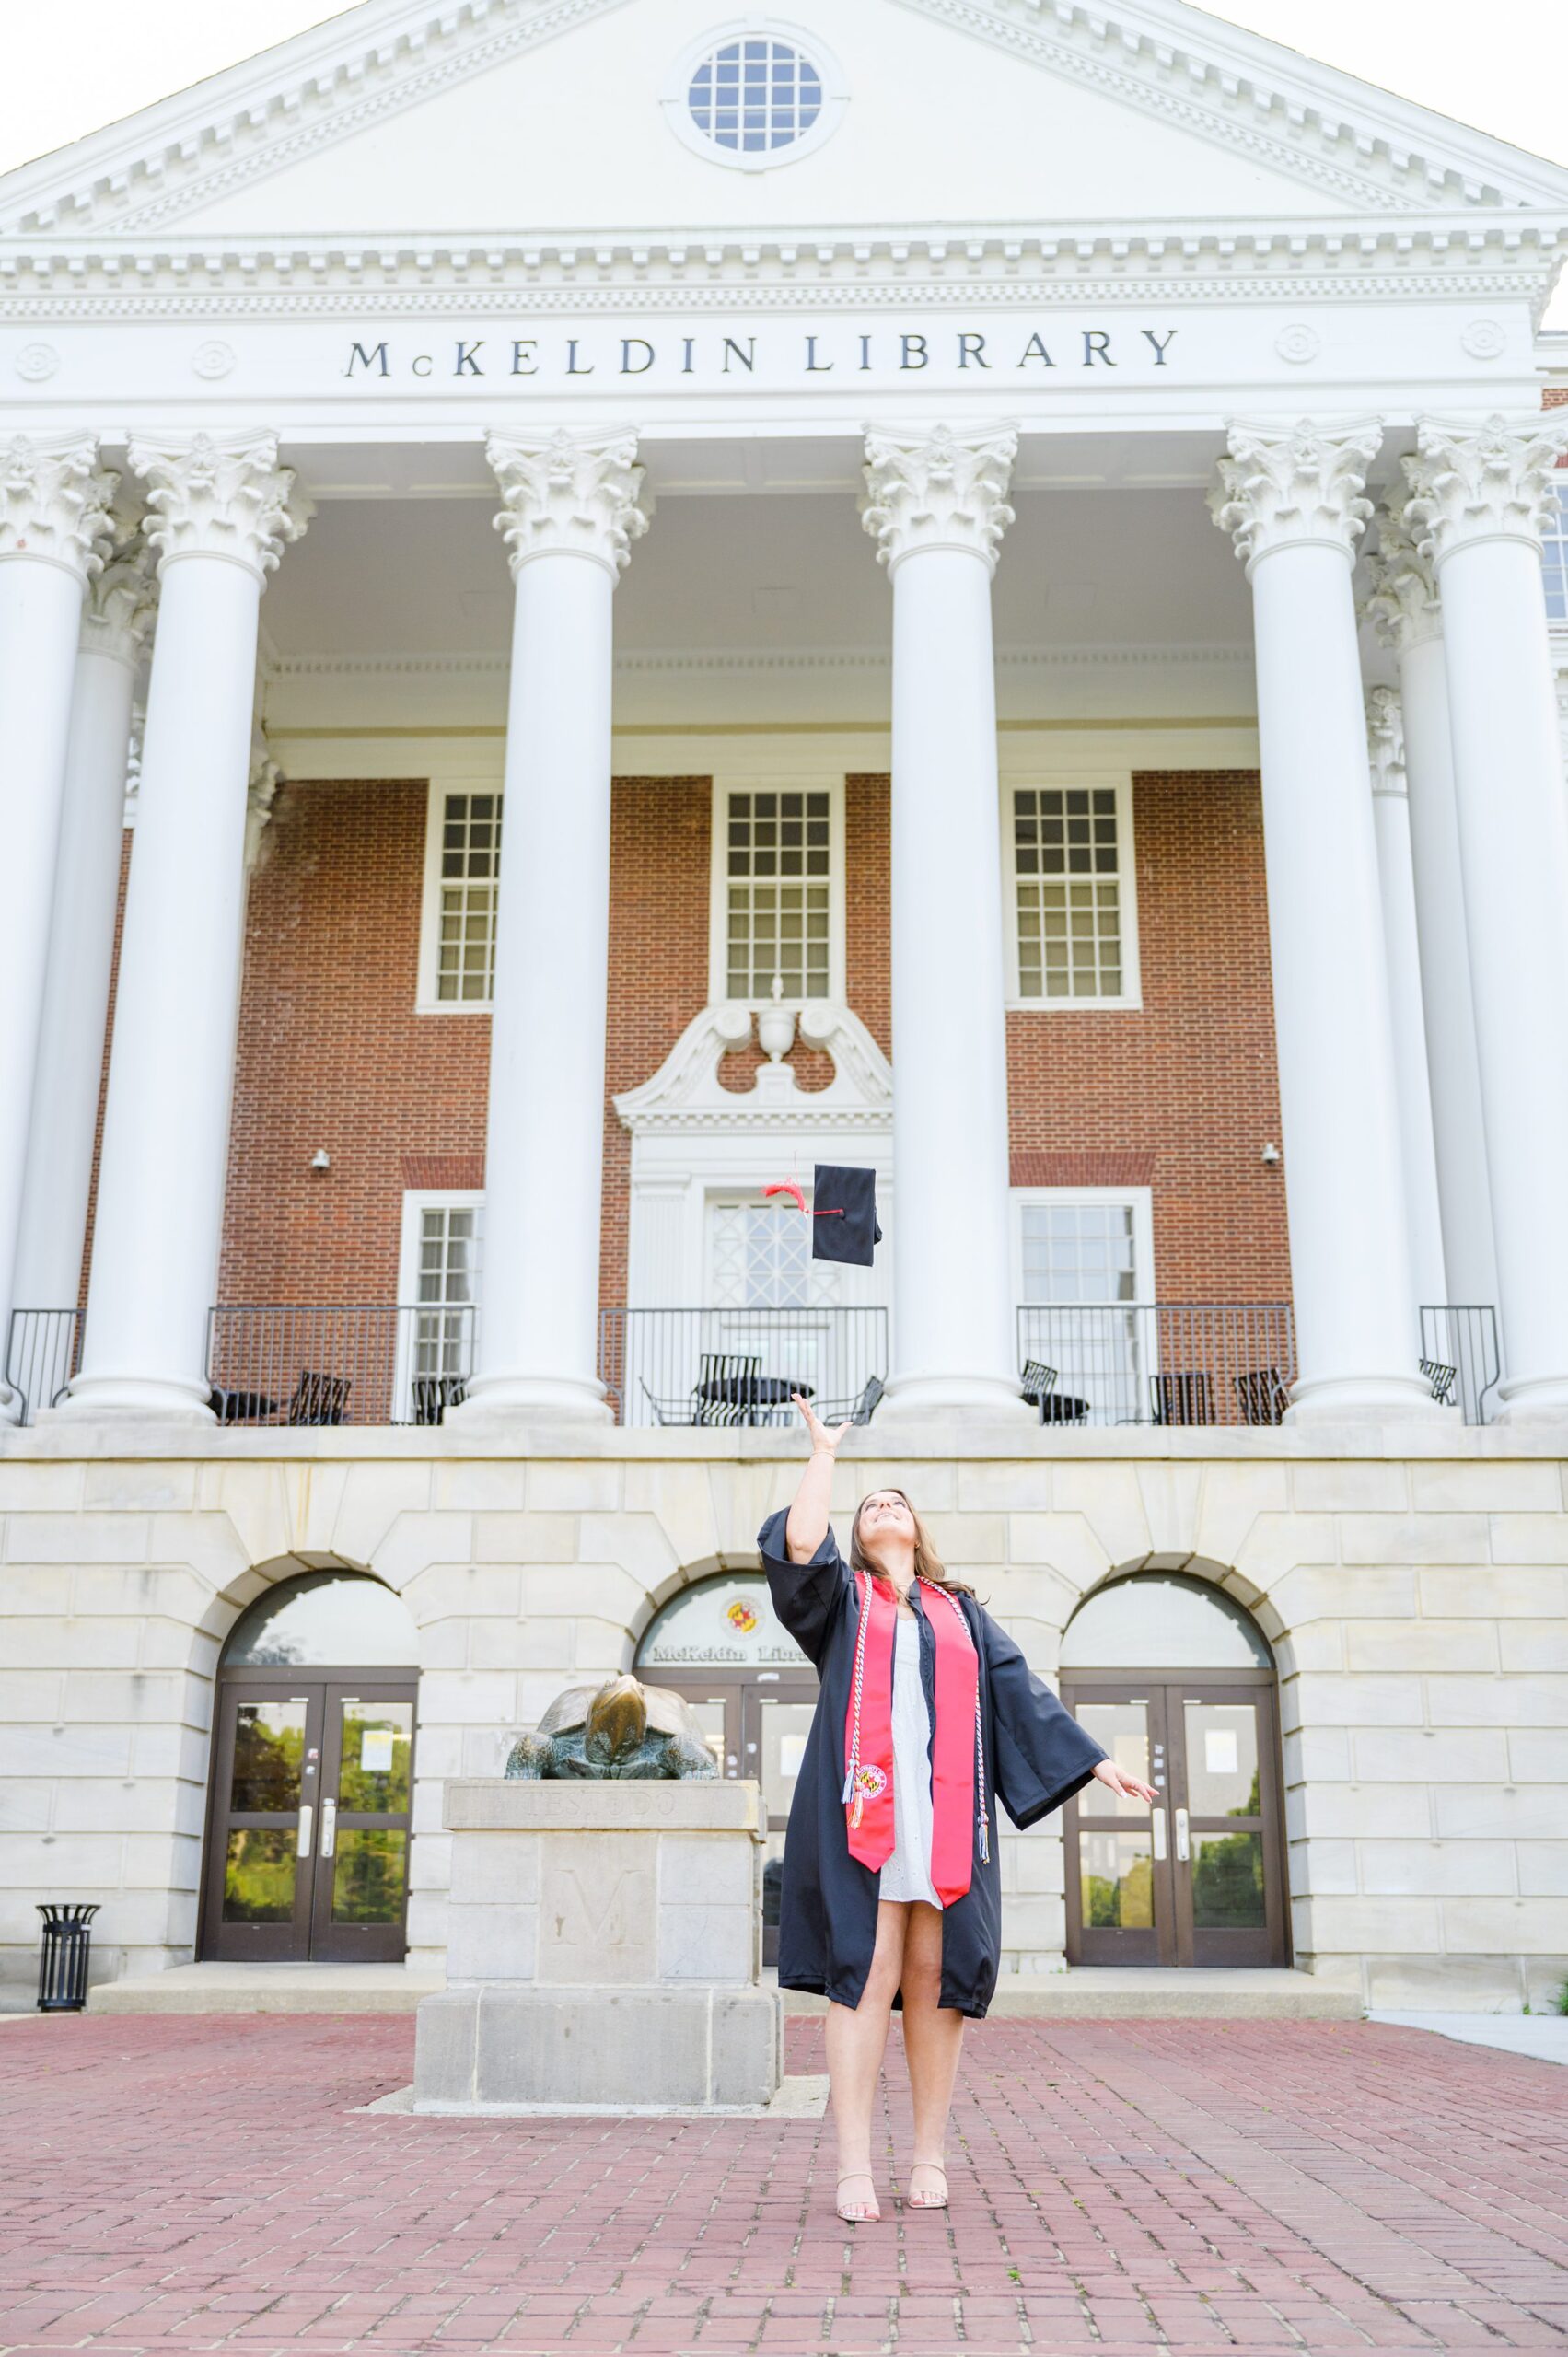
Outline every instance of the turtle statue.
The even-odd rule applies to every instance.
[[[718,1766],[691,1706],[671,1689],[645,1686],[632,1675],[621,1675],[598,1685],[572,1687],[556,1697],[533,1732],[521,1735],[511,1750],[505,1772],[507,1779],[693,1779],[716,1777]]]

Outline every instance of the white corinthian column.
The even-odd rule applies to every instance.
[[[5,1345],[9,1333],[30,1115],[38,1061],[72,699],[84,589],[102,564],[102,546],[112,533],[108,509],[118,478],[99,471],[94,438],[17,439],[0,447],[0,1407],[10,1398],[5,1384]],[[75,1285],[64,1301],[21,1306],[70,1306],[75,1299]]]
[[[72,707],[48,963],[17,1266],[17,1300],[36,1307],[74,1307],[78,1296],[96,1133],[124,832],[124,805],[134,689],[157,601],[153,555],[138,516],[118,513],[111,550],[87,594]]]
[[[1005,499],[1017,438],[1011,427],[954,433],[944,427],[925,435],[867,434],[864,520],[893,582],[891,949],[895,1168],[898,1214],[893,1366],[887,1412],[900,1415],[1020,1412],[1011,1300],[1001,852],[991,586],[1002,538],[1014,515]]]
[[[1367,735],[1400,1120],[1405,1202],[1412,1279],[1418,1306],[1446,1302],[1444,1259],[1425,1037],[1401,707],[1397,689],[1374,687],[1366,697]]]
[[[1453,767],[1442,614],[1431,563],[1418,550],[1405,517],[1407,490],[1400,484],[1379,517],[1379,549],[1369,563],[1373,588],[1365,609],[1380,637],[1397,655],[1423,1021],[1446,1291],[1441,1297],[1458,1304],[1496,1305],[1497,1284]]]
[[[1298,1367],[1289,1419],[1333,1420],[1436,1412],[1418,1367],[1420,1340],[1404,1214],[1398,1103],[1352,570],[1355,541],[1371,512],[1364,480],[1382,438],[1376,421],[1326,424],[1234,424],[1210,506],[1246,564],[1253,593],[1268,901]]]
[[[1508,1373],[1499,1393],[1504,1419],[1568,1418],[1568,1226],[1562,1202],[1568,1155],[1568,823],[1541,567],[1541,537],[1568,429],[1493,418],[1483,424],[1422,421],[1416,457],[1405,464],[1411,490],[1406,515],[1435,572],[1443,611],[1459,841],[1501,1313]]]
[[[133,440],[129,461],[148,485],[146,534],[157,555],[161,595],[145,730],[136,835],[123,925],[82,1365],[62,1415],[117,1411],[209,1416],[205,1324],[217,1283],[242,946],[243,871],[260,597],[284,546],[305,529],[292,473],[278,467],[275,435],[242,434]]]
[[[495,523],[506,542],[517,590],[505,773],[505,834],[499,892],[486,1149],[485,1256],[476,1368],[463,1416],[530,1413],[601,1420],[610,1415],[597,1371],[609,906],[613,594],[633,538],[645,531],[634,433],[558,433],[537,439],[492,435],[486,447],[504,501]]]

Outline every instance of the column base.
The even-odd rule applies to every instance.
[[[1552,1422],[1568,1424],[1568,1375],[1504,1380],[1498,1390],[1499,1406],[1493,1422],[1509,1425]]]
[[[1282,1421],[1288,1425],[1429,1421],[1455,1415],[1433,1399],[1429,1385],[1418,1376],[1372,1375],[1301,1379],[1293,1387],[1290,1404]]]
[[[597,1379],[512,1374],[476,1376],[470,1382],[465,1401],[447,1412],[445,1422],[477,1429],[490,1423],[515,1423],[521,1420],[612,1425],[615,1414],[602,1386]]]
[[[108,1416],[149,1419],[180,1418],[206,1425],[217,1422],[210,1404],[210,1387],[150,1376],[83,1375],[73,1380],[66,1398],[56,1407],[40,1411],[38,1422],[74,1421]]]
[[[1020,1395],[1016,1381],[967,1373],[894,1376],[876,1413],[875,1427],[955,1421],[966,1423],[1034,1418],[1037,1412]]]

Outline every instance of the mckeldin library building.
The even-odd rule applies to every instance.
[[[453,1903],[443,1781],[493,1773],[563,1688],[627,1669],[692,1701],[725,1773],[761,1780],[769,1919],[815,1681],[768,1604],[755,1538],[803,1462],[790,1390],[845,1422],[836,1509],[896,1480],[1034,1665],[1160,1805],[1085,1799],[1004,1845],[1004,1970],[1293,1966],[1381,2006],[1539,2007],[1568,1972],[1568,801],[1567,351],[1540,324],[1568,239],[1568,172],[1170,0],[851,0],[727,20],[697,0],[376,0],[0,180],[0,1937],[25,2003],[42,1901],[94,1902],[96,1979],[214,1961],[446,1964]],[[875,1169],[884,1239],[869,1270],[812,1257],[811,1185],[819,1162]],[[453,1945],[453,1976],[507,1968]]]

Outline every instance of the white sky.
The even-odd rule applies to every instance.
[[[1568,166],[1568,14],[1562,0],[1487,0],[1482,20],[1473,0],[1234,0],[1217,15]],[[47,152],[319,22],[332,12],[319,0],[3,0],[6,19],[0,87],[0,171]],[[1568,294],[1559,291],[1555,322],[1568,326]]]

